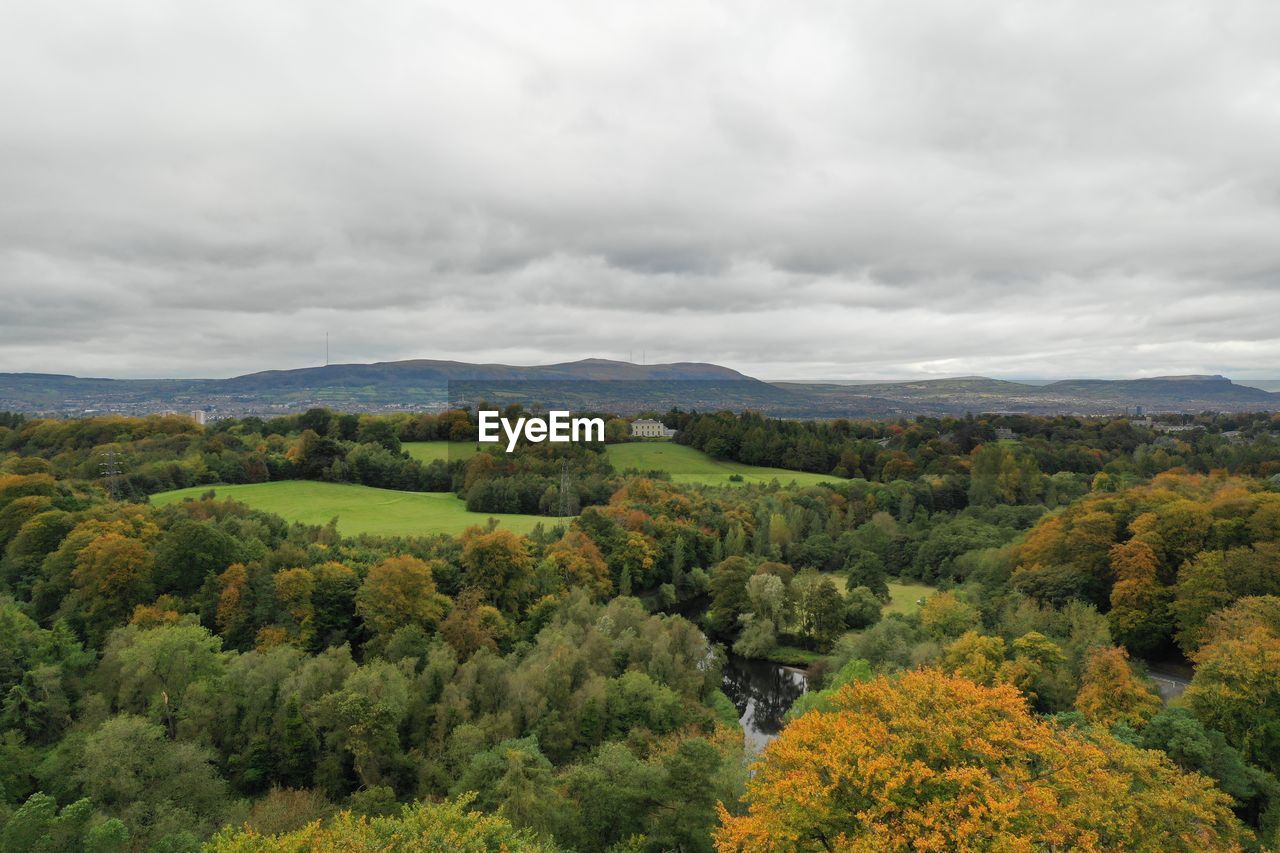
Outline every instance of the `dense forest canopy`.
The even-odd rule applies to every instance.
[[[1127,420],[991,416],[883,422],[770,420],[752,414],[667,412],[678,441],[720,459],[833,475],[821,486],[679,484],[661,471],[615,471],[600,446],[470,454],[424,464],[403,451],[404,442],[474,439],[473,414],[359,416],[316,410],[293,417],[223,421],[205,428],[178,417],[36,420],[0,415],[0,850],[293,850],[324,847],[622,850],[886,849],[911,845],[1245,850],[1276,843],[1280,809],[1280,417],[1203,415],[1168,433]],[[334,526],[303,526],[214,496],[156,508],[146,496],[176,487],[307,479],[459,494],[478,515],[461,536],[342,537]],[[790,722],[754,765],[720,675],[726,655],[806,664],[813,689],[791,709]],[[1194,668],[1185,696],[1166,703],[1146,679],[1144,661],[1179,660]],[[549,516],[527,536],[487,524],[485,512],[529,511]],[[927,590],[918,608],[890,603],[905,583]],[[556,517],[567,469],[574,517]],[[610,419],[606,441],[626,441],[626,421]]]

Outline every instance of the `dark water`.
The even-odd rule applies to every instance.
[[[735,705],[744,731],[748,748],[757,751],[777,736],[783,724],[785,714],[794,702],[807,688],[807,679],[802,671],[766,661],[750,660],[730,655],[725,664],[723,674],[723,691]]]

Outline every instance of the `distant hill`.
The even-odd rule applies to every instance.
[[[848,406],[850,410],[885,407],[892,414],[947,414],[1002,411],[1041,414],[1068,413],[1095,414],[1118,413],[1141,405],[1148,412],[1198,412],[1210,410],[1280,410],[1280,395],[1237,383],[1220,376],[1174,376],[1131,380],[1068,380],[1039,384],[974,377],[867,384],[863,385],[788,383],[783,386],[821,400],[829,407]]]
[[[1270,392],[1280,392],[1280,379],[1266,379],[1262,380],[1239,380],[1237,384]]]
[[[74,415],[105,411],[140,414],[170,409],[183,412],[198,408],[216,415],[271,414],[321,406],[356,411],[412,411],[439,409],[453,403],[539,403],[549,406],[630,414],[647,410],[664,411],[674,406],[697,410],[750,409],[781,417],[887,417],[995,412],[1110,414],[1141,406],[1149,413],[1218,410],[1280,410],[1280,394],[1218,376],[1176,376],[1128,380],[1075,379],[1036,384],[978,377],[851,384],[843,382],[764,382],[720,365],[689,362],[649,365],[598,359],[528,366],[420,359],[416,360],[264,371],[225,379],[119,380],[30,373],[0,374],[0,410]]]
[[[422,359],[368,364],[346,364],[288,370],[265,371],[223,380],[212,380],[207,387],[230,394],[251,390],[338,387],[362,387],[372,385],[400,386],[455,381],[659,381],[757,381],[729,368],[703,363],[682,363],[643,365],[600,359],[591,359],[541,366],[518,366]]]
[[[1274,395],[1260,389],[1237,384],[1222,376],[1191,375],[1161,377],[1129,380],[1066,380],[1049,384],[1041,389],[1044,393],[1057,397],[1112,402],[1126,400],[1130,403],[1159,408],[1174,405],[1194,405],[1212,409],[1214,403],[1233,405],[1245,403],[1267,403],[1277,400]]]
[[[271,370],[224,379],[152,380],[89,379],[57,374],[0,374],[0,409],[70,415],[99,411],[140,414],[171,409],[184,412],[198,407],[216,414],[270,414],[319,406],[358,411],[439,409],[456,402],[537,402],[550,406],[631,413],[647,410],[665,411],[673,406],[712,409],[728,406],[770,411],[801,412],[807,407],[788,391],[718,365],[688,362],[650,365],[595,359],[547,365],[520,366],[425,359],[367,364],[345,364],[287,370]]]

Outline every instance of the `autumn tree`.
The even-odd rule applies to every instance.
[[[525,600],[532,576],[533,562],[525,539],[505,529],[486,531],[479,528],[472,528],[461,534],[462,564],[466,574],[468,584],[484,591],[490,602],[506,613],[517,613]]]
[[[510,629],[501,612],[486,602],[483,593],[479,590],[471,588],[461,592],[456,598],[448,616],[440,625],[440,632],[444,639],[458,654],[463,661],[482,648],[494,652],[498,651],[498,641],[509,635]]]
[[[90,541],[77,555],[72,575],[73,591],[65,604],[66,612],[83,617],[87,634],[94,640],[101,639],[110,628],[125,622],[136,604],[143,603],[151,598],[153,561],[150,552],[142,541],[116,533],[107,533]]]
[[[1159,559],[1155,549],[1145,541],[1136,538],[1114,545],[1110,550],[1110,561],[1116,580],[1111,592],[1111,609],[1108,616],[1113,637],[1136,654],[1147,654],[1161,650],[1168,643],[1172,627],[1169,605],[1173,592],[1161,584],[1158,577]]]
[[[1031,714],[1013,687],[984,687],[931,669],[847,684],[832,699],[832,711],[812,711],[789,724],[765,750],[747,786],[745,815],[732,815],[722,807],[715,839],[719,851],[971,849],[1088,849],[1237,850],[1251,836],[1230,811],[1230,799],[1202,776],[1183,773],[1160,753],[1131,747],[1106,734],[1064,729]]]
[[[291,641],[303,648],[310,647],[313,630],[314,612],[312,600],[315,583],[312,573],[304,568],[293,568],[276,573],[274,577],[274,589],[277,608]]]
[[[409,556],[390,557],[371,567],[356,596],[356,610],[374,637],[377,644],[384,644],[397,629],[407,625],[417,625],[425,630],[433,630],[448,608],[448,599],[437,592],[433,571],[437,565]]]
[[[1222,732],[1233,746],[1241,750],[1248,759],[1273,772],[1280,772],[1280,596],[1247,597],[1209,618],[1201,635],[1203,643],[1191,657],[1196,664],[1195,674],[1185,696],[1188,706],[1206,726]]]
[[[1184,652],[1190,654],[1199,647],[1203,628],[1211,615],[1243,597],[1280,595],[1280,543],[1270,541],[1254,543],[1251,547],[1201,552],[1183,564],[1179,570],[1172,609],[1177,625],[1177,640]]]
[[[580,530],[570,530],[559,540],[547,547],[544,557],[552,563],[567,586],[577,586],[586,589],[597,599],[606,598],[613,588],[608,568],[598,546]]]
[[[1142,684],[1134,674],[1125,651],[1117,647],[1095,649],[1086,660],[1082,676],[1081,686],[1075,701],[1076,708],[1090,721],[1107,727],[1120,722],[1137,729],[1160,709],[1161,701],[1157,695]]]
[[[658,562],[659,552],[651,540],[640,532],[631,531],[626,533],[618,548],[611,555],[610,562],[615,568],[618,577],[617,586],[620,594],[629,595],[648,586],[653,579],[653,573]]]
[[[554,845],[538,840],[532,832],[515,829],[508,820],[498,815],[486,815],[469,807],[472,799],[465,797],[455,801],[442,803],[418,803],[406,806],[396,815],[369,818],[343,811],[328,822],[317,821],[293,832],[277,835],[265,835],[250,829],[226,828],[210,842],[207,849],[212,853],[291,853],[303,850],[379,850],[397,853],[426,850],[501,850],[516,853],[555,853]]]
[[[309,651],[318,652],[331,646],[340,645],[350,639],[355,630],[355,599],[360,583],[354,571],[342,562],[330,561],[311,566],[309,570],[313,582],[310,594],[311,612],[311,623]]]
[[[977,609],[960,598],[954,592],[941,592],[928,597],[920,612],[920,623],[925,632],[936,639],[945,639],[958,637],[966,631],[979,627],[981,620]]]

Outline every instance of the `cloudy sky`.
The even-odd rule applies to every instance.
[[[447,358],[524,364],[597,357],[714,361],[766,378],[985,375],[1012,377],[1129,376],[1212,371],[1243,378],[1280,377],[1280,7],[1275,1],[993,2],[459,2],[312,0],[111,0],[67,6],[42,0],[0,0],[0,370],[119,376],[216,376],[321,363],[326,330],[335,361]]]

